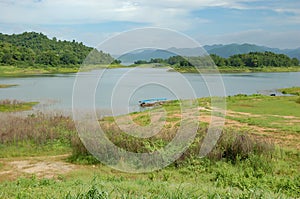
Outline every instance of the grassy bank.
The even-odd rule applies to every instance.
[[[300,96],[300,87],[294,87],[290,88],[287,88],[277,89],[284,94],[287,94],[296,95]]]
[[[210,121],[210,98],[199,98],[200,126],[193,142],[184,154],[176,161],[165,169],[150,173],[134,174],[119,172],[101,164],[88,153],[81,143],[71,118],[58,115],[46,115],[41,113],[25,117],[7,114],[0,117],[0,148],[0,171],[2,175],[0,179],[0,198],[137,198],[283,198],[299,198],[300,174],[299,124],[300,118],[299,111],[300,105],[296,101],[297,97],[293,96],[276,97],[256,95],[248,96],[242,95],[227,97],[228,110],[225,127],[217,144],[211,153],[205,158],[199,158],[199,150],[202,142],[207,132],[207,128]],[[119,119],[122,124],[123,115],[116,118],[108,117],[101,119],[99,123],[109,139],[116,145],[132,152],[152,152],[164,146],[173,139],[180,125],[180,107],[178,101],[167,102],[162,106],[166,112],[165,123],[161,132],[148,139],[143,139],[130,136],[119,129],[114,119]],[[133,121],[140,126],[150,125],[153,116],[149,114],[161,108],[129,114]],[[69,154],[62,157],[57,155]],[[56,165],[61,165],[58,170]],[[53,171],[50,178],[49,172]]]
[[[23,102],[16,100],[11,100],[5,99],[7,100],[0,100],[0,112],[15,112],[31,110],[33,107],[34,106],[38,104],[38,102]]]
[[[76,68],[71,68],[73,67],[68,68],[60,67],[40,67],[42,68],[34,67],[29,67],[23,68],[12,66],[0,66],[0,76],[9,76],[7,77],[14,76],[27,76],[39,74],[44,74],[63,73],[75,73],[79,70]]]
[[[239,67],[241,68],[235,67],[216,67],[212,69],[205,69],[205,68],[197,70],[196,68],[192,67],[175,67],[172,69],[168,71],[174,71],[184,73],[199,73],[199,71],[202,73],[217,73],[215,72],[224,73],[244,73],[263,72],[267,72],[265,73],[272,72],[298,72],[300,71],[300,67],[258,67],[254,68],[246,67]]]
[[[80,66],[70,67],[29,67],[23,68],[12,66],[0,66],[0,76],[27,76],[41,74],[54,74],[73,73],[77,73]],[[263,72],[300,72],[300,67],[271,67],[259,68],[261,67],[253,68],[248,68],[244,67],[240,68],[234,67],[218,67],[215,69],[201,69],[200,72],[203,73],[217,73],[215,72],[224,73],[240,73]],[[87,65],[80,69],[80,71],[88,71],[98,69],[102,69],[106,68],[110,69],[123,68],[133,67],[148,68],[166,68],[170,66],[161,64],[160,65],[154,64],[135,64],[126,66],[119,64],[112,64],[108,66],[106,65]],[[199,71],[193,67],[174,67],[168,71],[174,71],[182,73],[198,73]]]
[[[98,69],[110,68],[108,69],[120,68],[129,67],[118,64],[112,64],[110,65],[87,65],[80,69],[81,65],[77,65],[66,67],[54,67],[50,66],[46,67],[45,66],[41,67],[28,67],[24,68],[13,66],[0,66],[0,76],[9,76],[7,77],[14,76],[26,76],[42,74],[56,74],[73,73],[77,73],[79,70],[84,71],[88,71]]]

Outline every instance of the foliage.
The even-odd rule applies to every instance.
[[[71,42],[64,40],[65,41],[57,40],[55,37],[52,39],[47,38],[47,36],[41,33],[29,32],[25,32],[21,34],[6,35],[0,33],[0,64],[5,65],[13,65],[22,68],[26,68],[30,66],[34,66],[37,68],[48,66],[53,67],[61,66],[75,67],[83,63],[83,62],[88,55],[90,56],[89,64],[107,64],[112,63],[113,59],[110,55],[97,50],[90,47],[85,46],[82,42],[79,43],[74,40]],[[92,50],[93,54],[89,55]]]
[[[251,52],[246,54],[239,54],[231,56],[227,59],[214,54],[207,56],[191,57],[173,56],[167,59],[151,59],[149,62],[141,60],[135,62],[135,64],[158,63],[163,63],[171,65],[176,67],[183,68],[190,67],[194,66],[203,68],[212,67],[215,65],[221,67],[239,67],[237,68],[243,67],[254,68],[261,67],[259,68],[270,67],[284,67],[299,66],[299,60],[295,58],[290,59],[287,55],[281,54],[277,54],[270,52]]]

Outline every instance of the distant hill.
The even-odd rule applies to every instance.
[[[86,46],[81,42],[71,41],[62,41],[55,38],[50,39],[45,35],[41,33],[29,32],[25,32],[21,34],[17,34],[9,35],[0,33],[0,65],[14,65],[20,67],[37,66],[35,67],[52,66],[65,66],[70,67],[77,66],[83,63],[88,54],[94,49]],[[96,64],[109,63],[114,60],[110,55],[101,51],[95,50],[90,58],[90,62]]]
[[[215,54],[222,57],[227,58],[233,55],[240,54],[245,54],[251,52],[266,52],[266,51],[275,53],[279,54],[283,54],[287,55],[292,58],[296,58],[300,60],[300,48],[296,49],[284,49],[272,48],[264,46],[260,46],[252,44],[229,44],[227,45],[219,45],[207,46],[209,45],[204,46],[204,50],[205,48],[209,54]]]
[[[122,62],[127,63],[132,63],[136,61],[141,60],[149,61],[153,58],[159,58],[166,59],[175,55],[192,56],[197,56],[205,54],[203,51],[203,48],[210,54],[215,54],[224,58],[227,58],[234,55],[241,54],[246,54],[252,52],[266,52],[266,51],[275,53],[280,54],[284,54],[292,58],[296,58],[300,60],[300,48],[296,49],[285,49],[271,48],[264,46],[260,46],[252,44],[231,44],[225,45],[219,44],[217,45],[207,45],[202,48],[171,48],[164,50],[160,50],[150,49],[135,51],[118,57]]]
[[[173,56],[176,56],[176,54],[166,50],[147,49],[146,49],[144,50],[137,50],[123,55],[119,57],[114,57],[123,62],[121,63],[134,63],[135,61],[142,60],[149,61],[153,58],[157,58],[166,59]]]

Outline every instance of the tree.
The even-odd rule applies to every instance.
[[[121,64],[121,60],[116,59],[111,63],[114,64]]]

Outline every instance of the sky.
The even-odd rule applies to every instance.
[[[294,0],[176,0],[132,0],[127,1],[113,0],[0,0],[0,32],[7,34],[27,32],[32,31],[45,33],[49,38],[55,37],[62,40],[76,40],[90,46],[96,46],[101,42],[122,32],[137,28],[152,27],[166,28],[181,32],[196,40],[202,45],[238,43],[248,43],[283,49],[300,47],[300,0]]]

